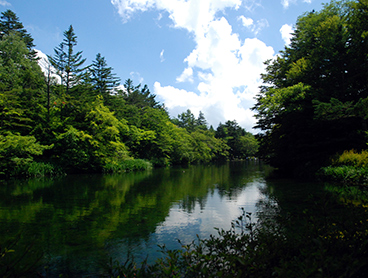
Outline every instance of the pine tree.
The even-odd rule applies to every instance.
[[[90,73],[90,80],[98,94],[101,94],[104,98],[108,98],[110,92],[120,84],[120,78],[116,77],[112,72],[113,68],[107,66],[107,63],[104,57],[103,58],[99,52],[96,56],[96,60],[92,64],[89,69]]]
[[[58,47],[54,49],[55,53],[53,57],[48,56],[51,63],[57,70],[57,74],[61,77],[62,82],[66,87],[66,94],[68,94],[70,89],[81,81],[83,71],[86,69],[81,67],[84,63],[86,59],[82,59],[82,51],[74,52],[74,48],[77,44],[77,37],[71,24],[69,29],[64,32],[64,38]]]
[[[21,37],[30,52],[28,57],[35,59],[36,55],[35,50],[34,52],[33,48],[35,45],[33,43],[33,39],[29,33],[26,30],[23,25],[19,20],[19,19],[13,11],[9,10],[6,11],[1,13],[0,22],[0,39],[3,40],[4,36],[7,36],[11,34],[9,33],[15,33]]]
[[[201,111],[200,110],[198,118],[196,120],[196,127],[198,127],[202,129],[207,130],[207,122],[205,118],[204,113]]]
[[[157,95],[151,94],[151,93],[147,85],[144,85],[142,89],[140,84],[136,86],[133,85],[133,81],[131,79],[127,79],[124,85],[125,90],[122,93],[124,99],[127,103],[128,104],[134,105],[140,108],[147,107],[158,108],[162,108],[162,106],[155,100],[156,96]]]

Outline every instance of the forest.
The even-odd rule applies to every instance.
[[[33,39],[14,12],[8,10],[2,13],[0,24],[0,159],[0,172],[2,176],[26,176],[49,175],[68,172],[114,172],[180,164],[203,163],[225,160],[241,159],[257,156],[287,175],[310,176],[331,164],[339,166],[339,156],[346,152],[351,154],[343,164],[355,164],[356,159],[366,161],[358,166],[366,165],[368,105],[368,83],[367,0],[353,1],[333,1],[325,5],[321,11],[307,12],[298,18],[290,44],[273,59],[265,62],[266,70],[262,75],[263,83],[255,98],[254,110],[257,121],[255,128],[261,131],[256,136],[240,127],[236,120],[220,123],[216,129],[208,125],[202,112],[196,117],[189,109],[175,118],[170,117],[163,103],[158,102],[147,86],[141,84],[135,85],[130,78],[122,84],[100,52],[88,66],[82,52],[77,49],[77,36],[71,24],[65,32],[63,39],[48,58],[47,68],[40,69]]]
[[[275,167],[289,175],[308,176],[315,173],[320,168],[332,164],[339,165],[339,155],[349,151],[351,156],[345,155],[344,164],[359,166],[368,165],[368,161],[365,151],[367,147],[368,87],[368,0],[357,1],[332,1],[324,6],[322,10],[307,12],[298,18],[290,44],[275,59],[266,61],[266,73],[262,75],[263,85],[256,97],[256,103],[253,109],[256,113],[257,122],[256,127],[262,131],[258,136],[260,144],[260,155],[266,159]],[[365,163],[355,163],[362,159]]]
[[[220,124],[216,129],[209,127],[202,112],[197,118],[189,109],[175,118],[170,117],[163,104],[158,102],[147,86],[136,85],[128,78],[123,85],[100,53],[90,66],[77,49],[77,37],[71,24],[64,34],[64,39],[49,57],[50,67],[43,72],[39,66],[32,38],[12,10],[2,13],[0,27],[0,169],[1,177],[49,175],[74,172],[115,172],[143,169],[151,167],[241,159],[256,155],[287,176],[303,177],[302,182],[287,183],[287,179],[274,179],[262,190],[266,197],[258,205],[264,207],[257,214],[255,223],[251,214],[242,207],[242,215],[233,221],[229,230],[217,229],[218,235],[195,241],[174,251],[160,245],[163,256],[150,266],[145,260],[140,265],[129,259],[124,263],[110,259],[105,277],[366,277],[368,270],[368,192],[368,0],[333,0],[318,11],[306,12],[298,18],[290,44],[273,59],[265,61],[266,71],[253,108],[260,132],[255,136],[241,128],[235,120]],[[113,202],[117,214],[121,212],[121,200],[125,200],[124,189],[119,196],[112,196],[109,188],[108,193],[97,196],[120,202]],[[199,174],[198,182],[190,182],[191,190],[200,190],[203,177],[212,178],[215,174],[209,172]],[[166,191],[154,188],[156,193],[181,194],[176,179],[170,186],[176,189]],[[0,251],[0,259],[10,257],[13,250],[5,248]],[[95,191],[89,191],[89,183],[77,188],[96,198]],[[311,182],[304,177],[315,177],[329,182]],[[304,194],[300,187],[314,189],[314,194]],[[106,209],[101,205],[109,202],[96,202],[98,209]],[[123,179],[129,189],[130,179]],[[131,202],[139,205],[139,201],[127,198]],[[12,269],[6,268],[4,274],[11,273]],[[107,174],[102,178],[115,179]],[[109,223],[106,216],[101,223]]]
[[[224,160],[242,159],[255,156],[258,149],[258,143],[253,134],[240,127],[236,120],[220,123],[216,130],[207,124],[204,114],[200,112],[197,119],[189,109],[175,118],[170,118],[164,104],[158,102],[155,95],[151,93],[147,85],[135,85],[130,78],[120,85],[121,80],[108,65],[106,59],[99,52],[91,64],[87,65],[82,51],[77,51],[77,36],[71,24],[63,34],[63,39],[48,58],[49,63],[42,70],[39,64],[39,60],[33,39],[14,12],[8,10],[2,13],[0,24],[0,176],[41,176],[65,173],[100,172],[116,172],[145,169],[156,166],[184,165]]]

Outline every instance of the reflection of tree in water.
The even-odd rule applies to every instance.
[[[197,197],[188,195],[182,199],[179,203],[179,208],[189,213],[192,213],[197,205],[199,205],[200,209],[200,210],[204,210],[206,205],[207,197]]]
[[[61,179],[24,182],[2,189],[0,220],[5,222],[0,228],[0,244],[8,239],[15,231],[24,230],[29,237],[35,235],[43,240],[37,242],[37,249],[44,251],[44,258],[50,268],[59,269],[80,269],[98,257],[109,258],[113,253],[114,246],[126,244],[134,249],[144,248],[158,225],[165,221],[173,204],[179,204],[181,209],[190,213],[198,206],[201,210],[205,209],[208,194],[212,194],[216,191],[221,191],[221,197],[229,197],[236,196],[239,190],[257,178],[259,174],[252,174],[257,164],[251,165],[247,162],[235,164],[230,163],[208,166],[204,165],[192,166],[187,168],[157,169],[151,172],[131,173],[120,175],[71,175]],[[85,262],[80,261],[79,257],[85,258]],[[90,249],[94,250],[92,255]]]

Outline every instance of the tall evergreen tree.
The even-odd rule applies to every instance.
[[[90,75],[90,80],[98,94],[100,94],[106,99],[109,95],[120,83],[120,78],[116,77],[116,75],[112,73],[113,68],[107,66],[107,63],[104,57],[99,53],[96,56],[96,60],[92,64],[89,69]]]
[[[194,115],[189,108],[187,111],[182,113],[177,116],[177,119],[173,119],[172,122],[179,127],[184,128],[189,132],[193,132],[196,126],[197,122]]]
[[[201,111],[200,110],[198,118],[196,120],[196,127],[198,127],[202,129],[207,130],[207,122],[205,118],[204,113]]]
[[[75,53],[74,49],[77,44],[77,37],[71,24],[69,29],[64,32],[64,38],[58,47],[54,49],[55,53],[53,57],[48,56],[51,63],[56,69],[58,74],[61,78],[62,82],[66,87],[66,94],[68,94],[70,89],[81,81],[83,71],[86,69],[82,67],[86,59],[82,59],[82,50]]]
[[[147,107],[158,108],[162,108],[160,104],[156,100],[156,95],[152,94],[151,93],[147,85],[144,85],[142,89],[140,84],[136,86],[133,85],[133,81],[131,79],[127,79],[125,83],[124,84],[124,91],[122,91],[123,98],[124,98],[128,105],[129,104],[134,105],[140,108]]]
[[[13,32],[14,33],[18,34],[22,39],[26,45],[29,51],[29,57],[35,59],[36,55],[36,53],[33,49],[34,46],[33,39],[31,36],[24,27],[22,23],[19,20],[19,19],[13,11],[9,10],[6,11],[1,13],[0,22],[0,38],[1,40],[6,36]]]

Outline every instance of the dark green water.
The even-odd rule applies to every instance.
[[[272,190],[272,185],[268,186],[265,180],[265,167],[257,162],[238,162],[220,165],[202,166],[192,166],[188,168],[156,169],[148,172],[130,173],[115,175],[72,175],[56,179],[12,181],[0,186],[0,247],[10,242],[17,242],[13,249],[19,253],[31,246],[31,260],[41,255],[42,267],[39,272],[50,277],[61,275],[72,277],[99,274],[102,265],[106,265],[111,258],[122,261],[126,259],[128,252],[132,253],[138,261],[148,257],[152,263],[159,255],[157,244],[164,244],[170,249],[179,247],[178,238],[185,244],[195,240],[197,235],[203,238],[216,233],[214,227],[228,229],[234,219],[240,215],[242,206],[248,212],[254,212],[265,207],[261,205],[267,198],[265,191]]]

